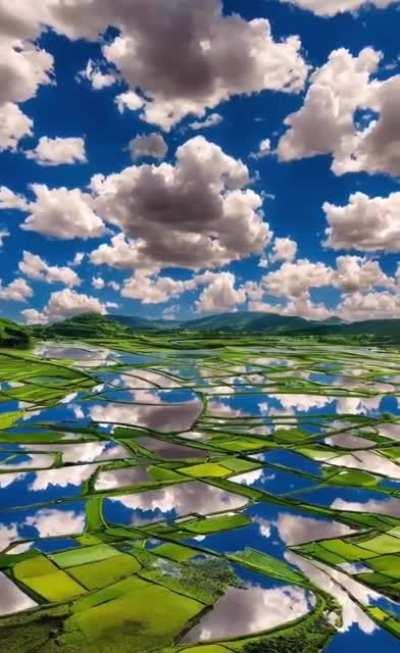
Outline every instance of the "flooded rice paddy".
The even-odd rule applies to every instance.
[[[0,350],[0,650],[22,653],[134,652],[187,653],[337,652],[360,646],[366,651],[388,653],[399,650],[400,622],[400,352],[391,347],[361,347],[311,343],[300,339],[278,339],[255,343],[248,336],[235,339],[143,336],[128,340],[84,344],[44,343],[32,353]]]

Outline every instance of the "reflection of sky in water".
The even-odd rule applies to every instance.
[[[71,538],[44,538],[37,541],[34,546],[35,549],[46,554],[56,553],[60,551],[68,550],[79,547],[79,543],[75,540]]]
[[[123,352],[112,352],[106,349],[92,348],[85,344],[80,346],[68,344],[46,344],[38,346],[35,353],[45,358],[64,359],[76,360],[84,363],[93,361],[98,365],[103,363],[110,358],[121,363],[129,365],[152,364],[158,361],[160,357],[153,355],[148,355]]]
[[[400,441],[400,424],[383,424],[378,426],[377,430],[379,434],[387,438],[391,439],[395,441]]]
[[[51,506],[4,512],[0,512],[0,550],[5,548],[14,541],[53,537],[60,537],[70,535],[74,535],[82,533],[85,527],[85,521],[84,503],[76,501],[57,507]]]
[[[24,435],[20,442],[27,443],[46,444],[46,434],[51,433],[51,437],[54,442],[59,442],[72,443],[78,440],[90,440],[89,436],[83,435],[80,431],[82,424],[77,427],[76,423],[70,425],[73,431],[63,430],[64,425],[59,424],[55,424],[43,430],[38,426],[34,424],[27,424],[25,420],[17,423],[14,427],[6,432],[19,436]],[[16,448],[17,450],[20,445],[13,441],[0,444],[0,451],[4,451]]]
[[[11,400],[9,401],[1,402],[0,405],[0,413],[6,413],[13,412],[18,410],[20,406],[18,401]]]
[[[244,506],[247,502],[246,498],[231,493],[198,481],[194,481],[176,485],[161,489],[106,499],[104,503],[104,515],[107,522],[121,524],[139,526],[143,523],[167,519],[172,520],[182,516],[195,513],[205,515],[223,511],[233,510]]]
[[[112,357],[112,353],[108,350],[90,348],[86,345],[56,344],[44,344],[37,347],[34,353],[40,357],[52,359],[67,359],[84,363],[82,364],[89,363],[100,365]]]
[[[23,424],[19,423],[20,431],[23,425],[23,430],[32,428],[35,424],[40,423],[54,422],[54,424],[69,424],[76,426],[76,408],[79,404],[79,394],[75,399],[68,403],[64,404],[59,404],[53,407],[47,408],[38,408],[28,412],[24,415]],[[88,425],[89,419],[85,418],[84,414],[80,414],[80,424],[82,427]]]
[[[90,410],[90,416],[93,421],[101,423],[115,423],[139,426],[161,432],[175,432],[189,430],[201,412],[202,406],[201,402],[196,400],[184,403],[180,405],[139,405],[108,403],[94,405]]]
[[[349,450],[366,448],[375,446],[374,442],[351,432],[348,433],[344,432],[336,435],[330,436],[325,439],[325,443],[332,446],[344,448]]]
[[[108,378],[117,386],[121,385],[126,388],[131,389],[152,389],[163,388],[167,389],[180,387],[180,382],[169,375],[159,371],[148,369],[126,369],[119,377],[114,374],[109,373]],[[105,380],[108,377],[104,376]]]
[[[320,476],[321,470],[321,464],[302,455],[296,452],[287,450],[276,450],[267,452],[250,456],[252,458],[254,458],[266,463],[285,465],[307,473],[313,474],[316,476]]]
[[[330,487],[326,487],[306,493],[296,495],[296,499],[315,504],[330,507],[340,510],[392,515],[390,516],[400,517],[400,499],[390,497],[386,497],[382,494],[374,491],[354,488]]]
[[[269,589],[265,589],[256,585],[244,589],[240,588],[229,588],[223,596],[216,603],[184,637],[182,641],[186,643],[210,641],[258,633],[268,630],[306,615],[312,608],[312,595],[301,588],[288,585]]]
[[[181,404],[176,404],[165,401],[162,405],[158,396],[152,393],[150,397],[130,397],[131,401],[138,401],[138,404],[110,402],[101,402],[94,397],[92,401],[80,401],[80,396],[74,397],[68,404],[60,404],[54,407],[42,409],[25,414],[25,423],[27,427],[36,423],[50,422],[68,424],[76,424],[77,418],[82,426],[88,426],[92,420],[101,424],[122,424],[139,426],[162,432],[176,431],[176,432],[189,430],[201,412],[202,406],[201,402],[197,400],[187,401]],[[18,410],[18,404],[16,404],[8,410]],[[150,405],[146,405],[149,401]]]
[[[141,446],[149,450],[161,458],[175,460],[197,458],[204,458],[208,456],[207,450],[196,449],[196,448],[165,441],[150,437],[142,437],[137,440]]]
[[[372,635],[379,631],[378,627],[362,609],[363,606],[379,607],[390,611],[394,614],[400,615],[400,607],[394,602],[389,600],[337,569],[332,569],[321,563],[313,563],[292,552],[288,552],[286,557],[289,562],[298,566],[309,579],[317,586],[333,595],[342,607],[343,622],[339,629],[342,633],[351,632],[354,624],[365,634]]]
[[[230,478],[231,481],[254,488],[278,495],[310,487],[314,482],[311,480],[295,474],[279,470],[272,470],[266,468],[245,473]]]
[[[37,503],[46,502],[75,497],[81,494],[83,484],[96,472],[97,464],[83,464],[69,467],[59,468],[34,472],[20,472],[0,475],[0,508],[6,508],[11,505],[26,506]]]
[[[129,388],[115,386],[102,389],[100,393],[101,399],[110,402],[122,402],[150,404],[168,404],[192,402],[196,400],[197,396],[193,391],[184,389],[162,390],[142,388],[133,390]]]
[[[10,452],[1,455],[0,471],[6,471],[12,469],[47,468],[52,466],[54,462],[54,455],[42,454],[32,454],[14,453]],[[0,485],[1,487],[1,480]]]
[[[337,397],[324,395],[271,393],[272,394],[256,394],[249,396],[230,395],[220,396],[219,401],[232,411],[240,411],[244,415],[253,416],[276,417],[280,415],[293,416],[312,414],[314,416],[329,413],[357,415],[361,414],[366,416],[377,417],[383,412],[389,412],[395,415],[400,413],[396,397],[390,396],[365,397],[349,396]],[[218,411],[213,411],[211,407],[208,413],[218,415]]]
[[[0,572],[0,616],[3,616],[16,613],[33,607],[37,604],[32,599],[21,591],[4,573]]]
[[[363,610],[361,606],[369,606],[375,593],[359,583],[350,579],[344,574],[338,571],[332,571],[322,565],[316,565],[302,557],[292,552],[288,552],[286,558],[289,562],[298,566],[305,575],[318,587],[335,597],[336,600],[342,609],[342,623],[337,625],[338,629],[342,632],[348,632],[354,624],[365,634],[369,635],[373,633],[377,630],[377,626]]]
[[[400,466],[395,463],[384,456],[371,451],[358,451],[351,454],[341,454],[329,459],[329,465],[361,470],[378,474],[390,477],[395,480],[400,480]]]
[[[287,547],[297,545],[315,539],[320,539],[343,536],[352,533],[351,529],[345,525],[330,520],[312,516],[300,510],[295,510],[264,503],[249,507],[245,512],[251,519],[253,523],[243,528],[195,538],[190,538],[186,541],[193,546],[201,546],[220,553],[230,553],[241,550],[248,546],[270,554],[281,559],[285,559]]]
[[[97,441],[72,444],[59,443],[37,444],[32,444],[22,445],[20,446],[30,451],[53,452],[58,452],[62,454],[63,463],[70,463],[104,461],[119,459],[123,459],[132,455],[128,449],[119,444],[108,441]]]
[[[398,653],[399,647],[399,641],[389,633],[379,628],[374,632],[366,637],[364,633],[355,625],[346,632],[338,634],[332,641],[326,649],[326,653],[343,653],[354,650],[354,651],[361,650],[365,653],[377,653],[377,651],[384,651],[384,653]]]
[[[399,603],[389,599],[384,596],[380,596],[379,598],[374,601],[374,604],[383,609],[390,612],[398,618],[399,620],[400,616],[400,605]]]
[[[145,483],[151,480],[147,468],[142,466],[136,466],[138,467],[125,468],[100,472],[96,480],[95,489],[99,491],[104,490],[113,489],[126,486]]]

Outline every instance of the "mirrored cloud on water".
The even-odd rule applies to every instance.
[[[35,607],[37,604],[28,596],[21,591],[4,573],[0,572],[0,616],[5,616],[26,610]]]
[[[185,635],[182,641],[186,643],[201,641],[219,640],[258,633],[266,631],[304,616],[311,610],[313,604],[312,595],[303,589],[291,586],[284,586],[280,588],[265,589],[255,586],[251,586],[245,589],[237,588],[229,588],[222,598],[218,600],[214,607],[201,618],[199,623]]]

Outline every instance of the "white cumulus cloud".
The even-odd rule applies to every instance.
[[[314,71],[302,108],[284,119],[288,129],[279,142],[277,150],[280,161],[291,161],[323,154],[332,155],[332,170],[337,175],[353,172],[384,173],[395,176],[400,175],[400,124],[398,118],[398,106],[400,98],[400,78],[396,75],[383,80],[372,79],[372,75],[377,72],[383,54],[367,46],[355,57],[347,49],[343,48],[332,51],[326,64]],[[363,111],[367,122],[358,119],[357,112]]]
[[[161,134],[154,132],[146,135],[139,135],[130,141],[129,148],[132,158],[137,159],[143,157],[148,157],[158,159],[164,159],[168,151],[168,146]]]
[[[193,130],[198,130],[205,129],[217,126],[223,122],[223,116],[220,114],[215,112],[208,115],[205,119],[191,122],[188,126]]]
[[[296,242],[290,238],[284,238],[276,237],[273,243],[272,253],[269,258],[271,262],[284,261],[293,262],[296,258],[298,246]]]
[[[22,138],[32,134],[33,121],[20,110],[18,104],[35,97],[40,85],[52,83],[53,61],[52,55],[34,44],[28,37],[37,35],[37,22],[29,17],[25,22],[22,16],[26,9],[19,1],[11,6],[3,0],[0,4],[0,55],[1,63],[0,104],[0,150],[15,150]]]
[[[4,286],[0,280],[0,300],[20,302],[25,302],[33,296],[33,292],[31,288],[26,281],[22,278],[16,278],[11,282],[7,285]]]
[[[38,255],[36,255],[28,251],[23,251],[23,257],[19,264],[19,270],[28,277],[35,280],[41,280],[51,284],[54,283],[60,283],[70,287],[72,287],[80,285],[81,280],[74,270],[67,266],[52,266],[50,265]]]
[[[121,292],[123,297],[139,300],[146,304],[155,304],[167,302],[173,297],[177,297],[187,290],[194,287],[193,281],[184,281],[176,280],[170,277],[155,276],[140,270],[124,283]]]
[[[362,293],[358,291],[350,295],[347,295],[339,305],[337,313],[344,319],[350,321],[359,321],[373,319],[391,319],[400,318],[400,296],[392,294],[387,291]]]
[[[21,195],[15,193],[7,187],[1,185],[0,190],[0,210],[20,210],[24,211],[28,210],[29,206],[29,202]]]
[[[201,293],[196,303],[196,310],[199,312],[219,312],[230,311],[246,301],[246,293],[244,289],[235,287],[235,276],[230,272],[221,272],[219,273],[205,273],[206,279],[208,283],[207,287]]]
[[[107,314],[107,305],[101,302],[97,298],[84,294],[80,294],[73,290],[66,288],[66,289],[52,293],[48,302],[42,312],[32,309],[27,309],[21,312],[28,323],[45,323],[64,319],[81,314],[90,313]]]
[[[99,216],[121,228],[128,240],[120,234],[113,238],[110,245],[103,244],[91,254],[91,261],[97,264],[106,263],[115,267],[130,268],[144,267],[150,269],[172,266],[179,266],[195,269],[215,267],[261,252],[271,239],[272,234],[261,213],[262,197],[247,187],[250,182],[249,171],[245,164],[225,154],[219,146],[209,142],[203,136],[197,136],[179,147],[176,154],[176,166],[169,164],[132,166],[107,177],[96,175],[92,180],[94,205]]]
[[[0,105],[0,150],[16,150],[20,140],[26,136],[32,136],[33,120],[23,113],[16,103],[7,102]]]
[[[146,121],[168,130],[189,114],[202,119],[206,112],[235,95],[255,93],[268,90],[292,93],[302,90],[309,69],[301,54],[301,41],[296,35],[274,40],[269,20],[260,18],[247,21],[236,14],[224,16],[222,0],[204,0],[200,3],[187,0],[166,4],[164,0],[138,0],[127,4],[125,0],[93,0],[89,3],[83,2],[66,3],[59,0],[45,0],[38,9],[36,19],[33,12],[28,11],[25,23],[18,15],[14,7],[4,7],[5,18],[18,24],[19,31],[32,34],[40,32],[42,22],[73,39],[86,38],[94,40],[110,25],[119,29],[119,35],[102,46],[103,55],[107,62],[116,68],[138,99],[138,89],[143,95],[141,116]],[[91,78],[97,73],[96,69],[88,71]],[[101,76],[99,83],[104,84]]]
[[[329,17],[348,12],[354,12],[361,9],[369,7],[374,7],[378,9],[384,9],[399,2],[396,0],[281,0],[281,2],[289,3],[302,9],[310,11],[320,16]]]
[[[14,203],[14,207],[30,213],[21,227],[28,231],[34,231],[47,236],[51,236],[59,239],[92,238],[101,236],[105,231],[104,223],[95,213],[92,207],[93,202],[90,195],[77,189],[68,189],[64,187],[51,189],[44,184],[32,184],[32,189],[36,197],[35,201],[25,204],[21,202]],[[16,196],[11,192],[13,196],[6,196],[6,203],[15,200]],[[2,205],[0,200],[0,209],[9,207]]]
[[[376,286],[383,287],[390,287],[394,285],[394,280],[387,276],[383,271],[378,261],[368,260],[358,256],[339,256],[336,260],[337,270],[335,276],[335,284],[341,288],[347,293],[363,290],[368,290]]]
[[[310,288],[319,288],[331,285],[333,280],[333,269],[320,262],[315,263],[306,259],[302,259],[293,263],[288,261],[283,263],[279,269],[264,276],[262,280],[263,285],[267,292],[276,297],[284,297],[297,298],[305,295]]]
[[[55,166],[65,164],[86,163],[85,140],[80,137],[74,137],[60,138],[62,137],[51,138],[44,136],[39,139],[37,146],[32,150],[25,151],[27,158],[35,160],[39,164],[43,166]]]
[[[396,252],[400,251],[400,226],[399,222],[400,202],[400,192],[391,193],[388,197],[370,197],[364,193],[358,192],[351,195],[348,204],[344,206],[338,206],[328,202],[324,203],[323,208],[329,225],[326,231],[327,239],[326,244],[335,249],[357,249],[363,251],[379,251]]]
[[[112,86],[117,82],[117,78],[114,72],[104,72],[101,65],[89,59],[84,70],[80,71],[77,76],[78,80],[85,80],[89,81],[94,91],[97,91]]]

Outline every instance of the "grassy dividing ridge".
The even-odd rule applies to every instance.
[[[304,576],[293,569],[289,564],[270,555],[247,547],[244,551],[236,553],[229,557],[233,560],[239,562],[255,570],[274,578],[298,585],[308,585]]]
[[[214,517],[209,517],[198,519],[186,520],[180,525],[184,530],[197,535],[202,535],[216,533],[246,526],[252,523],[250,519],[245,514],[237,513],[230,515],[222,515]]]
[[[200,646],[192,647],[185,649],[185,653],[226,653],[230,650],[220,645],[207,645],[203,646]]]

